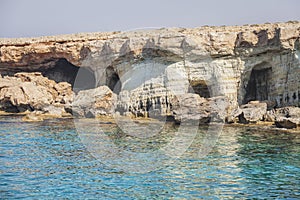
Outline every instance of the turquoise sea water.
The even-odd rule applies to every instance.
[[[149,199],[284,199],[300,199],[300,133],[289,133],[277,130],[269,130],[260,128],[238,127],[225,127],[216,144],[207,156],[200,158],[195,154],[203,137],[203,131],[200,127],[198,135],[189,149],[182,157],[154,171],[146,173],[133,173],[111,168],[103,161],[94,158],[88,150],[87,146],[83,144],[75,128],[72,120],[49,120],[44,122],[30,123],[22,122],[19,117],[0,118],[0,193],[1,199]],[[177,127],[168,128],[155,138],[139,140],[121,134],[115,125],[107,123],[99,123],[115,144],[133,151],[148,151],[164,145],[172,136],[172,130]],[[145,157],[150,162],[151,158]]]

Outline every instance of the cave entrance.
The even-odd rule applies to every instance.
[[[47,69],[44,71],[42,71],[43,76],[44,76],[48,78],[57,82],[67,82],[73,85],[77,73],[79,69],[80,68],[76,66],[67,61],[65,58],[61,58],[56,61],[54,67]]]
[[[120,79],[118,75],[112,66],[110,66],[106,68],[106,84],[114,93],[119,94],[121,90],[121,84]]]
[[[257,100],[261,101],[266,100],[268,100],[270,88],[270,84],[269,82],[271,78],[271,75],[272,69],[269,65],[265,64],[266,65],[261,65],[254,68],[253,69],[250,76],[250,79],[246,88],[246,92],[243,104],[247,103],[250,101]]]
[[[67,82],[71,84],[74,91],[76,92],[87,89],[95,88],[96,82],[95,76],[93,72],[87,68],[79,67],[76,66],[69,62],[64,58],[61,58],[56,61],[55,66],[44,71],[42,71],[42,74],[46,77],[57,82]]]
[[[190,82],[190,86],[188,91],[189,93],[193,93],[197,94],[202,97],[206,98],[210,98],[211,96],[209,88],[206,82],[204,81],[206,80],[202,80],[198,81],[194,81]]]

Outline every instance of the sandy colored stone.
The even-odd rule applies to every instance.
[[[184,94],[186,95],[181,95],[171,100],[172,105],[173,109],[173,114],[177,122],[187,121],[191,120],[196,121],[199,123],[218,122],[225,122],[225,118],[226,118],[229,106],[230,106],[227,97],[213,97],[208,99],[201,97],[197,94]]]
[[[96,88],[87,90],[80,91],[74,98],[74,100],[72,104],[72,109],[73,115],[81,117],[97,117],[103,115],[112,116],[115,112],[115,105],[117,96],[106,86],[101,86]]]
[[[54,81],[42,76],[40,73],[18,73],[13,77],[7,77],[0,78],[0,108],[5,111],[12,112],[23,112],[27,110],[32,111],[42,111],[45,113],[57,115],[61,115],[65,112],[64,107],[68,106],[71,104],[73,97],[73,93],[70,84],[66,83],[55,83]]]
[[[130,113],[136,116],[161,115],[170,115],[176,109],[170,105],[170,99],[177,95],[188,94],[184,101],[191,104],[191,108],[184,108],[183,113],[191,111],[194,105],[188,93],[196,93],[201,98],[223,96],[227,98],[230,105],[227,112],[233,113],[231,117],[227,115],[228,122],[234,122],[237,114],[241,114],[241,110],[237,106],[249,103],[252,107],[243,107],[243,117],[247,122],[261,120],[265,109],[254,108],[254,104],[248,102],[254,100],[265,101],[269,110],[280,107],[291,106],[299,106],[300,65],[299,61],[300,55],[300,21],[291,21],[284,23],[280,23],[252,25],[211,27],[207,26],[192,29],[186,28],[165,28],[154,30],[148,30],[123,32],[74,34],[68,35],[34,38],[0,39],[0,74],[35,71],[43,71],[55,68],[59,59],[65,59],[75,66],[89,69],[96,77],[96,87],[107,84],[112,90],[118,80],[123,84],[130,80],[137,80],[132,91],[120,91],[118,106],[120,113]],[[69,85],[48,80],[42,78],[41,74],[22,73],[9,78],[1,78],[0,87],[3,99],[14,104],[19,104],[24,101],[39,101],[36,97],[24,96],[12,80],[26,85],[25,90],[31,91],[25,83],[36,84],[37,97],[41,97],[41,107],[45,105],[64,104],[69,110],[74,97]],[[100,114],[111,113],[111,97],[101,94],[98,102],[94,103]],[[252,86],[252,88],[257,88],[258,94],[252,94],[248,88],[253,77],[260,77],[255,83],[268,80],[265,84],[267,88]],[[197,85],[201,87],[206,86],[209,94],[204,94],[200,91],[188,91],[192,88],[197,90]],[[210,107],[217,104],[207,99],[204,107]],[[90,112],[92,116],[98,114],[86,110],[88,106],[83,108],[83,116]],[[149,74],[147,84],[145,79],[141,78],[144,73]],[[190,116],[198,118],[199,113],[206,114],[203,110]],[[153,69],[135,70],[147,66],[153,66]],[[80,93],[84,98],[96,93],[90,94]],[[4,87],[17,87],[8,91]],[[89,101],[79,100],[83,105]],[[260,71],[260,74],[252,75],[256,71]],[[151,86],[155,91],[150,92]],[[254,110],[259,114],[256,116]]]

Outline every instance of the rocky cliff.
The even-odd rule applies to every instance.
[[[18,72],[40,72],[45,76],[57,82],[67,82],[71,84],[75,92],[82,90],[95,88],[102,85],[107,85],[117,96],[116,111],[125,115],[129,113],[136,115],[172,115],[176,105],[173,103],[187,93],[193,93],[212,102],[222,95],[232,109],[253,100],[265,101],[269,107],[299,106],[300,92],[300,66],[299,62],[300,42],[300,22],[294,21],[285,23],[237,26],[203,27],[191,29],[181,28],[171,28],[155,30],[122,32],[77,34],[36,38],[8,39],[0,39],[0,74],[11,76]]]

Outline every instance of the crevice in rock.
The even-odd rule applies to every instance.
[[[106,84],[114,93],[119,94],[119,93],[121,90],[121,84],[119,76],[116,72],[112,66],[110,66],[106,68]]]

